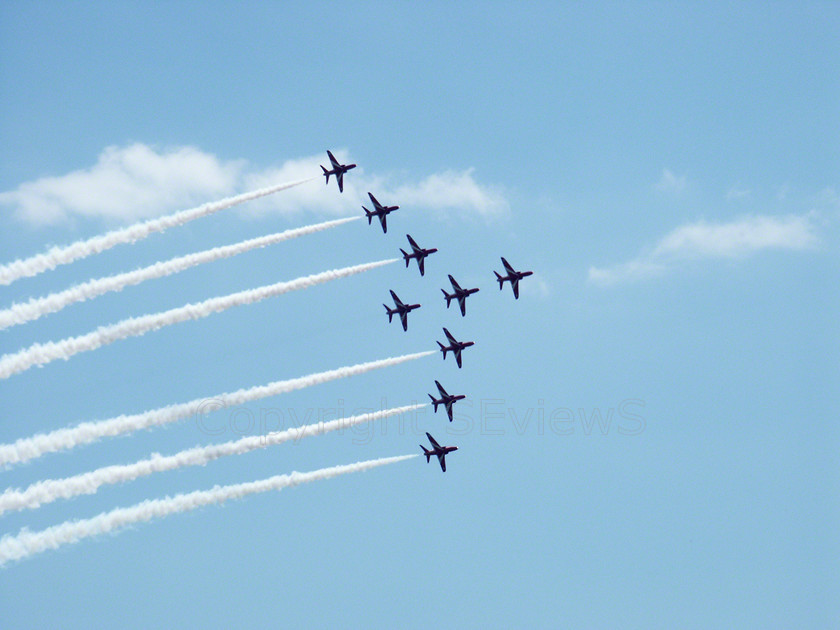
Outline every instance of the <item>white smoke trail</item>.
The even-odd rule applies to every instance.
[[[131,415],[123,415],[106,420],[81,423],[76,426],[20,439],[13,443],[0,445],[0,467],[30,460],[48,453],[67,449],[96,441],[103,437],[119,435],[151,427],[170,423],[192,416],[199,417],[215,411],[244,404],[253,401],[343,378],[362,374],[377,369],[394,366],[402,363],[432,355],[436,351],[426,351],[348,366],[296,378],[271,383],[220,395],[212,398],[203,398]]]
[[[148,280],[171,275],[197,265],[229,257],[298,237],[318,232],[356,220],[362,217],[348,217],[293,229],[195,253],[156,263],[147,267],[128,272],[93,280],[41,298],[34,298],[22,303],[15,304],[8,309],[0,310],[0,329],[28,322],[58,311],[71,304],[90,299],[108,292],[121,290],[127,286],[135,285]]]
[[[222,503],[229,500],[320,480],[324,480],[348,473],[361,472],[377,467],[396,463],[418,457],[414,454],[359,462],[352,464],[332,467],[304,473],[294,472],[257,481],[225,486],[217,486],[209,490],[191,492],[161,499],[147,500],[130,507],[113,509],[88,519],[69,521],[34,533],[24,529],[14,536],[8,534],[0,538],[0,566],[51,549],[55,549],[66,544],[76,543],[85,538],[108,533],[134,523],[143,522],[177,513],[193,510],[203,506]]]
[[[363,423],[375,421],[410,412],[429,405],[421,403],[296,427],[266,435],[250,436],[221,444],[196,447],[166,457],[156,453],[149,458],[127,465],[114,465],[66,478],[39,481],[22,490],[8,489],[0,497],[0,514],[10,510],[33,508],[63,498],[69,498],[82,494],[94,494],[100,486],[128,481],[144,476],[188,466],[201,465],[225,456],[243,454],[258,449],[354,426]]]
[[[0,285],[7,285],[21,278],[33,276],[56,267],[106,250],[119,244],[137,241],[157,232],[161,232],[171,227],[179,226],[198,218],[305,183],[317,178],[313,177],[268,187],[213,202],[165,216],[138,223],[65,246],[56,246],[44,253],[24,259],[20,259],[4,265],[0,265]]]
[[[35,366],[40,366],[58,359],[66,360],[78,353],[92,350],[125,338],[142,335],[147,332],[180,322],[202,318],[235,306],[246,305],[295,290],[308,288],[319,284],[357,274],[396,262],[398,259],[389,259],[324,272],[270,285],[210,299],[161,312],[127,319],[112,325],[103,326],[90,333],[53,342],[37,343],[23,350],[0,357],[0,380]]]

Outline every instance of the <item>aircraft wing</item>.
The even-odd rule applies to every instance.
[[[452,286],[455,291],[460,291],[462,290],[458,283],[455,280],[452,275],[449,275],[448,277]]]
[[[446,472],[445,454],[441,454],[437,456],[442,470],[444,472]]]
[[[339,163],[329,149],[328,151],[327,149],[327,153],[330,160],[334,168],[338,167],[341,165]]]
[[[404,305],[398,297],[393,290],[390,290],[390,294],[395,303],[395,306],[400,307],[404,306]]]
[[[515,279],[511,282],[515,299],[518,299],[519,295],[519,279]]]
[[[454,421],[453,420],[453,403],[450,401],[449,403],[445,405],[449,419],[450,422]]]
[[[410,235],[406,234],[407,238],[411,246],[414,251],[417,251],[421,249]]]
[[[387,214],[383,213],[379,215],[380,222],[383,229],[383,233],[387,233]]]
[[[462,296],[458,298],[460,309],[462,316],[465,316],[465,308],[466,300],[465,296]]]
[[[508,274],[515,274],[516,272],[504,257],[501,257],[501,260]]]
[[[454,352],[456,360],[457,365],[460,369],[462,366],[462,355],[460,349]]]
[[[401,321],[404,331],[407,331],[407,311],[401,311],[400,313],[400,317]]]
[[[426,435],[433,447],[438,448],[440,448],[440,446],[437,442],[431,435],[431,434],[427,432]]]
[[[452,345],[456,344],[457,342],[455,339],[448,330],[449,329],[443,328],[443,330],[447,338]]]
[[[340,192],[343,192],[343,173],[339,171],[336,175]]]
[[[372,194],[372,193],[368,192],[369,197],[375,208],[375,209],[379,210],[383,209],[381,205]]]
[[[418,259],[418,266],[422,277],[423,274],[424,276],[425,267],[424,262],[425,258],[421,257],[419,258]]]
[[[447,393],[440,383],[436,380],[435,379],[435,383],[442,397],[448,397]]]

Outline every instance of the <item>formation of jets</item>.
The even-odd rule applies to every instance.
[[[494,271],[501,291],[505,281],[510,283],[515,299],[519,299],[519,284],[522,279],[533,274],[533,271],[516,271],[503,256],[501,260],[504,270],[504,275]],[[425,258],[439,250],[435,248],[421,248],[411,236],[406,234],[412,252],[400,249],[407,269],[412,259],[416,260],[421,277],[425,275]],[[452,300],[457,300],[462,317],[466,316],[466,298],[479,291],[479,288],[462,288],[451,275],[447,275],[453,292],[449,294],[445,289],[441,289],[448,309]],[[458,368],[462,368],[462,350],[475,344],[473,341],[457,341],[445,326],[443,330],[448,344],[437,341],[445,362],[448,351],[454,355]],[[371,192],[367,192],[374,210],[362,206],[370,226],[374,217],[379,219],[383,232],[387,234],[387,215],[400,208],[396,205],[390,206],[382,205]],[[394,304],[393,308],[383,303],[390,323],[394,315],[398,315],[404,331],[408,329],[408,314],[413,310],[420,308],[420,304],[404,304],[394,291],[389,291]],[[447,393],[439,381],[435,380],[440,399],[429,394],[435,413],[442,404],[446,410],[449,421],[453,422],[453,406],[455,402],[465,399],[466,395],[452,395]],[[431,445],[430,450],[421,445],[428,464],[434,455],[438,458],[442,471],[446,471],[445,455],[459,449],[454,446],[441,446],[427,431],[426,435]],[[329,150],[327,152],[331,165],[329,170],[322,165],[322,169],[328,185],[330,175],[335,175],[340,192],[343,192],[343,175],[357,164],[340,164]]]

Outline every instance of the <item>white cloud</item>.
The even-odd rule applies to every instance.
[[[305,213],[339,216],[361,211],[360,207],[363,201],[370,205],[364,192],[359,186],[361,178],[369,181],[360,165],[344,176],[344,194],[339,194],[332,176],[327,187],[322,176],[313,183],[297,187],[243,206],[240,211],[247,214],[260,215],[271,213],[293,215]],[[249,173],[243,177],[242,188],[246,190],[262,188],[279,182],[299,180],[322,174],[320,165],[328,162],[325,154],[321,155],[288,160],[279,166]],[[341,163],[349,163],[348,153],[342,150],[332,151]]]
[[[588,273],[589,280],[597,284],[606,285],[614,284],[623,281],[634,281],[648,278],[663,274],[666,268],[662,265],[640,259],[636,259],[623,263],[605,268],[590,267]]]
[[[765,249],[805,250],[815,246],[818,241],[811,218],[807,216],[790,215],[785,217],[753,216],[726,223],[709,224],[703,221],[678,227],[666,235],[648,252],[630,261],[605,268],[590,267],[588,276],[590,281],[603,285],[626,281],[633,281],[661,274],[687,260],[743,257]]]
[[[681,193],[685,190],[687,184],[687,180],[685,176],[676,176],[673,172],[668,169],[663,169],[662,175],[659,181],[653,187],[660,192],[677,195]]]
[[[505,215],[510,207],[500,189],[483,186],[477,183],[473,177],[473,168],[463,171],[447,171],[431,175],[416,183],[404,184],[396,188],[393,197],[404,203],[427,208],[440,213],[455,213],[463,216],[476,215],[486,218],[495,218]]]
[[[544,299],[549,297],[552,292],[551,286],[541,274],[535,273],[531,278],[524,280],[520,286],[521,291],[523,295],[533,296]]]
[[[0,205],[11,206],[21,220],[37,225],[61,222],[79,216],[117,221],[131,221],[164,214],[228,195],[318,175],[318,180],[245,205],[240,211],[252,215],[271,213],[337,216],[361,212],[361,205],[370,206],[366,191],[372,191],[382,203],[430,211],[439,215],[477,216],[486,219],[504,216],[509,210],[509,205],[501,189],[477,183],[472,169],[436,173],[408,182],[405,177],[370,175],[360,166],[346,175],[344,193],[338,195],[333,181],[325,187],[319,165],[327,162],[323,154],[286,161],[280,165],[259,170],[252,168],[243,160],[225,161],[190,146],[160,152],[141,143],[124,147],[107,147],[93,167],[60,176],[43,178],[21,184],[16,190],[0,193]],[[349,161],[348,152],[333,151],[340,161]]]
[[[726,201],[736,201],[748,198],[751,196],[751,191],[748,189],[735,186],[729,189],[726,194]]]
[[[16,190],[0,193],[0,204],[12,206],[20,219],[33,224],[51,224],[64,221],[74,215],[112,220],[136,219],[159,215],[175,209],[188,207],[207,199],[227,195],[234,190],[243,162],[221,162],[213,156],[190,147],[186,147],[160,152],[142,144],[134,144],[126,147],[108,147],[100,155],[96,164],[90,168],[55,177],[45,177],[21,184]]]
[[[345,177],[344,194],[336,194],[332,180],[326,187],[321,179],[316,186],[299,187],[279,195],[265,198],[256,204],[249,204],[244,211],[258,213],[275,212],[285,214],[304,212],[333,215],[342,215],[360,212],[363,205],[373,209],[366,192],[373,192],[379,202],[388,205],[399,205],[403,208],[429,210],[438,215],[478,216],[487,219],[505,216],[509,210],[509,204],[500,189],[479,184],[473,176],[473,169],[435,173],[417,181],[396,181],[397,177],[371,175],[358,166]],[[278,181],[303,178],[320,171],[319,164],[324,162],[322,155],[288,161],[278,168],[252,174],[245,178],[246,188],[259,188]],[[342,163],[350,158],[342,150],[335,155]]]
[[[822,189],[817,196],[816,203],[818,207],[840,208],[840,196],[833,187],[827,187]]]
[[[746,255],[762,249],[771,248],[800,250],[805,249],[815,244],[816,240],[810,220],[806,217],[796,215],[784,217],[755,216],[723,224],[711,224],[700,222],[679,227],[664,237],[653,251],[653,256],[659,258],[670,257],[733,257]]]

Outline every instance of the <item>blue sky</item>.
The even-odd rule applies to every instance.
[[[97,326],[323,270],[393,257],[409,232],[423,245],[438,247],[423,278],[398,264],[127,340],[0,381],[0,444],[45,431],[435,346],[443,325],[477,344],[465,352],[462,371],[440,355],[207,416],[224,434],[208,436],[193,420],[105,441],[3,470],[3,489],[237,437],[232,421],[279,409],[288,423],[306,414],[407,404],[424,399],[435,381],[470,397],[452,426],[440,414],[372,425],[103,488],[98,493],[0,517],[0,534],[44,527],[159,496],[414,451],[424,431],[457,446],[445,475],[422,459],[181,514],[35,556],[0,569],[3,627],[173,626],[420,627],[437,618],[444,627],[830,627],[840,620],[838,473],[840,204],[840,55],[836,43],[840,14],[836,3],[458,3],[393,3],[3,3],[0,7],[0,248],[2,263],[133,222],[276,182],[317,174],[328,147],[359,164],[343,196],[318,180],[2,288],[2,306],[176,256],[359,211],[366,191],[400,207],[386,235],[360,221],[129,288],[0,333],[0,353],[88,332]],[[492,281],[501,256],[534,272],[518,301]],[[424,306],[412,315],[408,333],[388,323],[381,305],[390,289]],[[449,273],[482,291],[469,299],[467,318],[445,308],[440,291]]]

